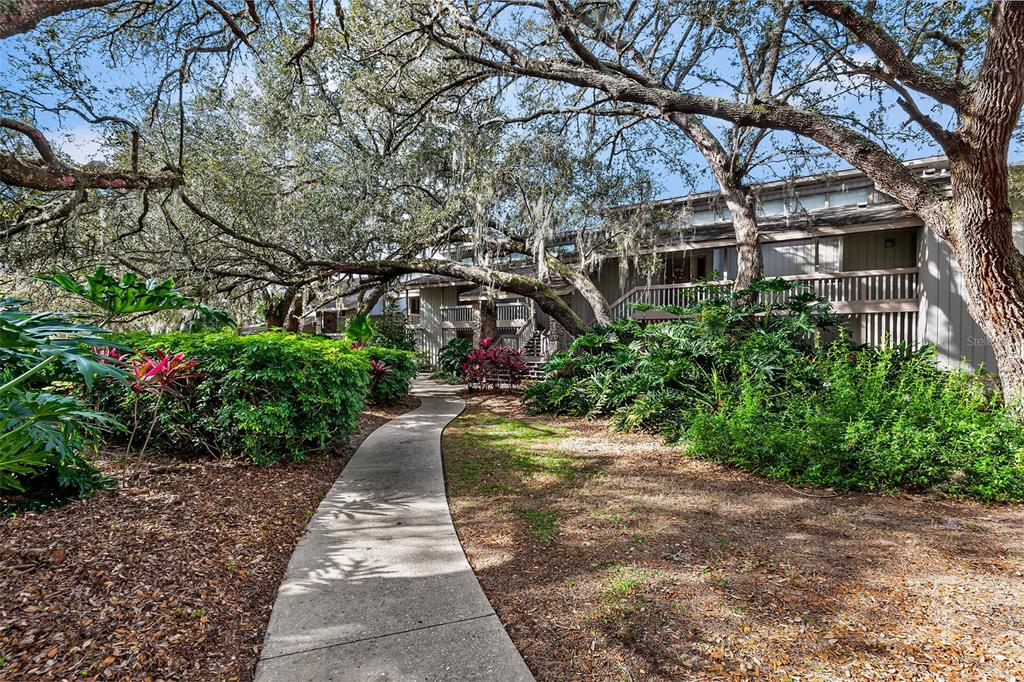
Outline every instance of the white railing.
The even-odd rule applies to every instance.
[[[780,294],[767,295],[772,302],[778,303],[803,290],[809,290],[834,303],[846,304],[861,303],[857,306],[836,306],[838,312],[871,312],[872,306],[863,302],[906,301],[918,298],[918,269],[914,267],[883,270],[871,270],[787,276],[781,278],[806,286]],[[634,288],[610,305],[613,318],[631,315],[630,304],[646,304],[658,306],[687,306],[713,297],[731,288],[732,281],[721,282],[656,285]]]
[[[420,314],[411,314],[411,313],[407,315],[407,321],[408,325],[413,326],[418,326],[420,322]]]
[[[455,323],[471,323],[474,319],[474,307],[471,305],[461,305],[459,306],[441,307],[440,309],[442,322]]]
[[[529,317],[530,307],[524,303],[517,302],[509,304],[498,304],[496,307],[496,317],[499,322],[508,321],[516,321],[525,320]]]
[[[832,302],[876,301],[887,300],[904,300],[918,297],[918,269],[916,267],[885,270],[872,270],[834,273],[818,273],[811,275],[784,277],[783,279],[798,282],[808,287],[813,292]]]
[[[610,305],[612,317],[625,317],[631,312],[630,304],[644,304],[660,306],[677,306],[682,307],[692,305],[698,301],[710,299],[720,292],[729,290],[732,286],[731,282],[726,281],[703,284],[688,284],[654,285],[647,287],[636,287]]]
[[[517,330],[513,335],[503,337],[502,339],[505,344],[517,350],[523,350],[536,331],[536,321],[532,307],[524,304],[521,313],[523,317],[512,319],[525,319],[525,321]]]

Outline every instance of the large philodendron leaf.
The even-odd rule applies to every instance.
[[[110,275],[102,267],[86,277],[84,285],[68,274],[36,275],[37,279],[85,299],[105,311],[110,319],[128,315],[166,310],[193,310],[223,325],[234,325],[228,315],[203,304],[175,289],[173,279],[159,280],[152,278],[143,281],[133,273],[127,273],[119,280]]]
[[[108,359],[99,359],[92,350],[93,346],[108,347],[114,345],[107,339],[99,336],[105,331],[98,327],[71,321],[61,315],[49,312],[33,313],[20,309],[24,302],[11,299],[0,299],[0,365],[12,370],[14,375],[27,371],[43,362],[58,363],[79,373],[87,387],[91,387],[94,378],[104,376],[120,379],[124,377],[124,372]],[[8,380],[15,378],[9,375]]]
[[[366,345],[372,336],[373,332],[373,327],[368,314],[362,313],[351,318],[346,329],[346,333],[349,339],[362,345]]]

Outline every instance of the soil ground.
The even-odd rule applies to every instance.
[[[443,443],[450,501],[459,537],[491,602],[538,680],[1024,680],[1024,507],[990,506],[926,496],[847,494],[795,489],[690,457],[650,436],[611,434],[606,423],[527,415],[516,397],[471,393],[467,411],[446,430]]]
[[[127,458],[127,469],[115,453],[107,453],[96,460],[101,469],[122,481],[121,486],[54,509],[0,520],[0,680],[248,680],[252,677],[270,612],[294,545],[317,506],[359,444],[375,428],[419,403],[417,398],[393,408],[369,408],[360,417],[360,425],[348,448],[303,462],[261,468],[240,462],[176,457],[158,454]]]

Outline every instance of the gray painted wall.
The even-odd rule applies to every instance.
[[[440,308],[458,305],[458,289],[454,286],[446,287],[423,287],[420,291],[420,324],[424,326],[422,330],[417,336],[418,346],[417,350],[425,350],[430,353],[431,361],[436,360],[437,353],[447,340],[440,325],[441,319]]]
[[[836,237],[798,240],[783,242],[774,242],[763,244],[762,248],[765,276],[772,277],[811,274],[817,271],[824,272],[834,272],[840,270],[842,249],[841,238]],[[818,269],[815,268],[816,240]]]
[[[985,336],[968,312],[963,296],[962,276],[946,244],[940,240],[929,230],[922,228],[920,242],[920,266],[921,300],[918,318],[918,338],[921,343],[931,343],[936,346],[940,363],[947,367],[957,367],[962,361],[974,368],[983,365],[987,371],[996,371],[995,359]]]
[[[849,234],[844,237],[842,269],[848,271],[890,268],[912,267],[918,263],[917,235],[921,228],[908,228],[910,229]]]

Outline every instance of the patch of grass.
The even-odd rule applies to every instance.
[[[552,455],[543,455],[532,453],[525,453],[516,458],[516,466],[531,472],[538,472],[547,473],[570,480],[576,476],[578,464],[576,459],[568,456],[556,454]]]
[[[455,482],[459,484],[472,487],[477,485],[488,473],[488,469],[481,461],[469,459],[463,459],[448,464],[447,471],[451,479]]]
[[[645,582],[654,576],[654,572],[636,569],[626,565],[616,564],[612,566],[610,579],[606,580],[604,592],[606,597],[617,598],[632,596],[641,590]]]
[[[532,508],[519,508],[515,510],[516,515],[524,520],[530,533],[542,541],[547,542],[553,539],[557,531],[558,512],[551,510],[543,510]]]
[[[609,577],[604,581],[602,595],[605,602],[598,615],[598,620],[604,624],[617,639],[627,643],[636,641],[641,638],[647,618],[645,612],[651,601],[644,593],[649,580],[655,576],[654,572],[620,564],[612,564]]]
[[[566,432],[566,428],[547,425],[540,425],[488,412],[479,412],[460,418],[460,425],[463,434],[470,436],[477,440],[500,447],[510,447],[517,449],[525,445],[562,437]]]
[[[567,454],[553,449],[550,444],[564,437],[567,428],[541,425],[488,412],[475,412],[461,417],[445,437],[445,447],[448,479],[453,492],[469,490],[481,495],[490,496],[513,494],[521,490],[527,479],[535,477],[542,482],[557,480],[571,481],[581,470],[580,461]]]

